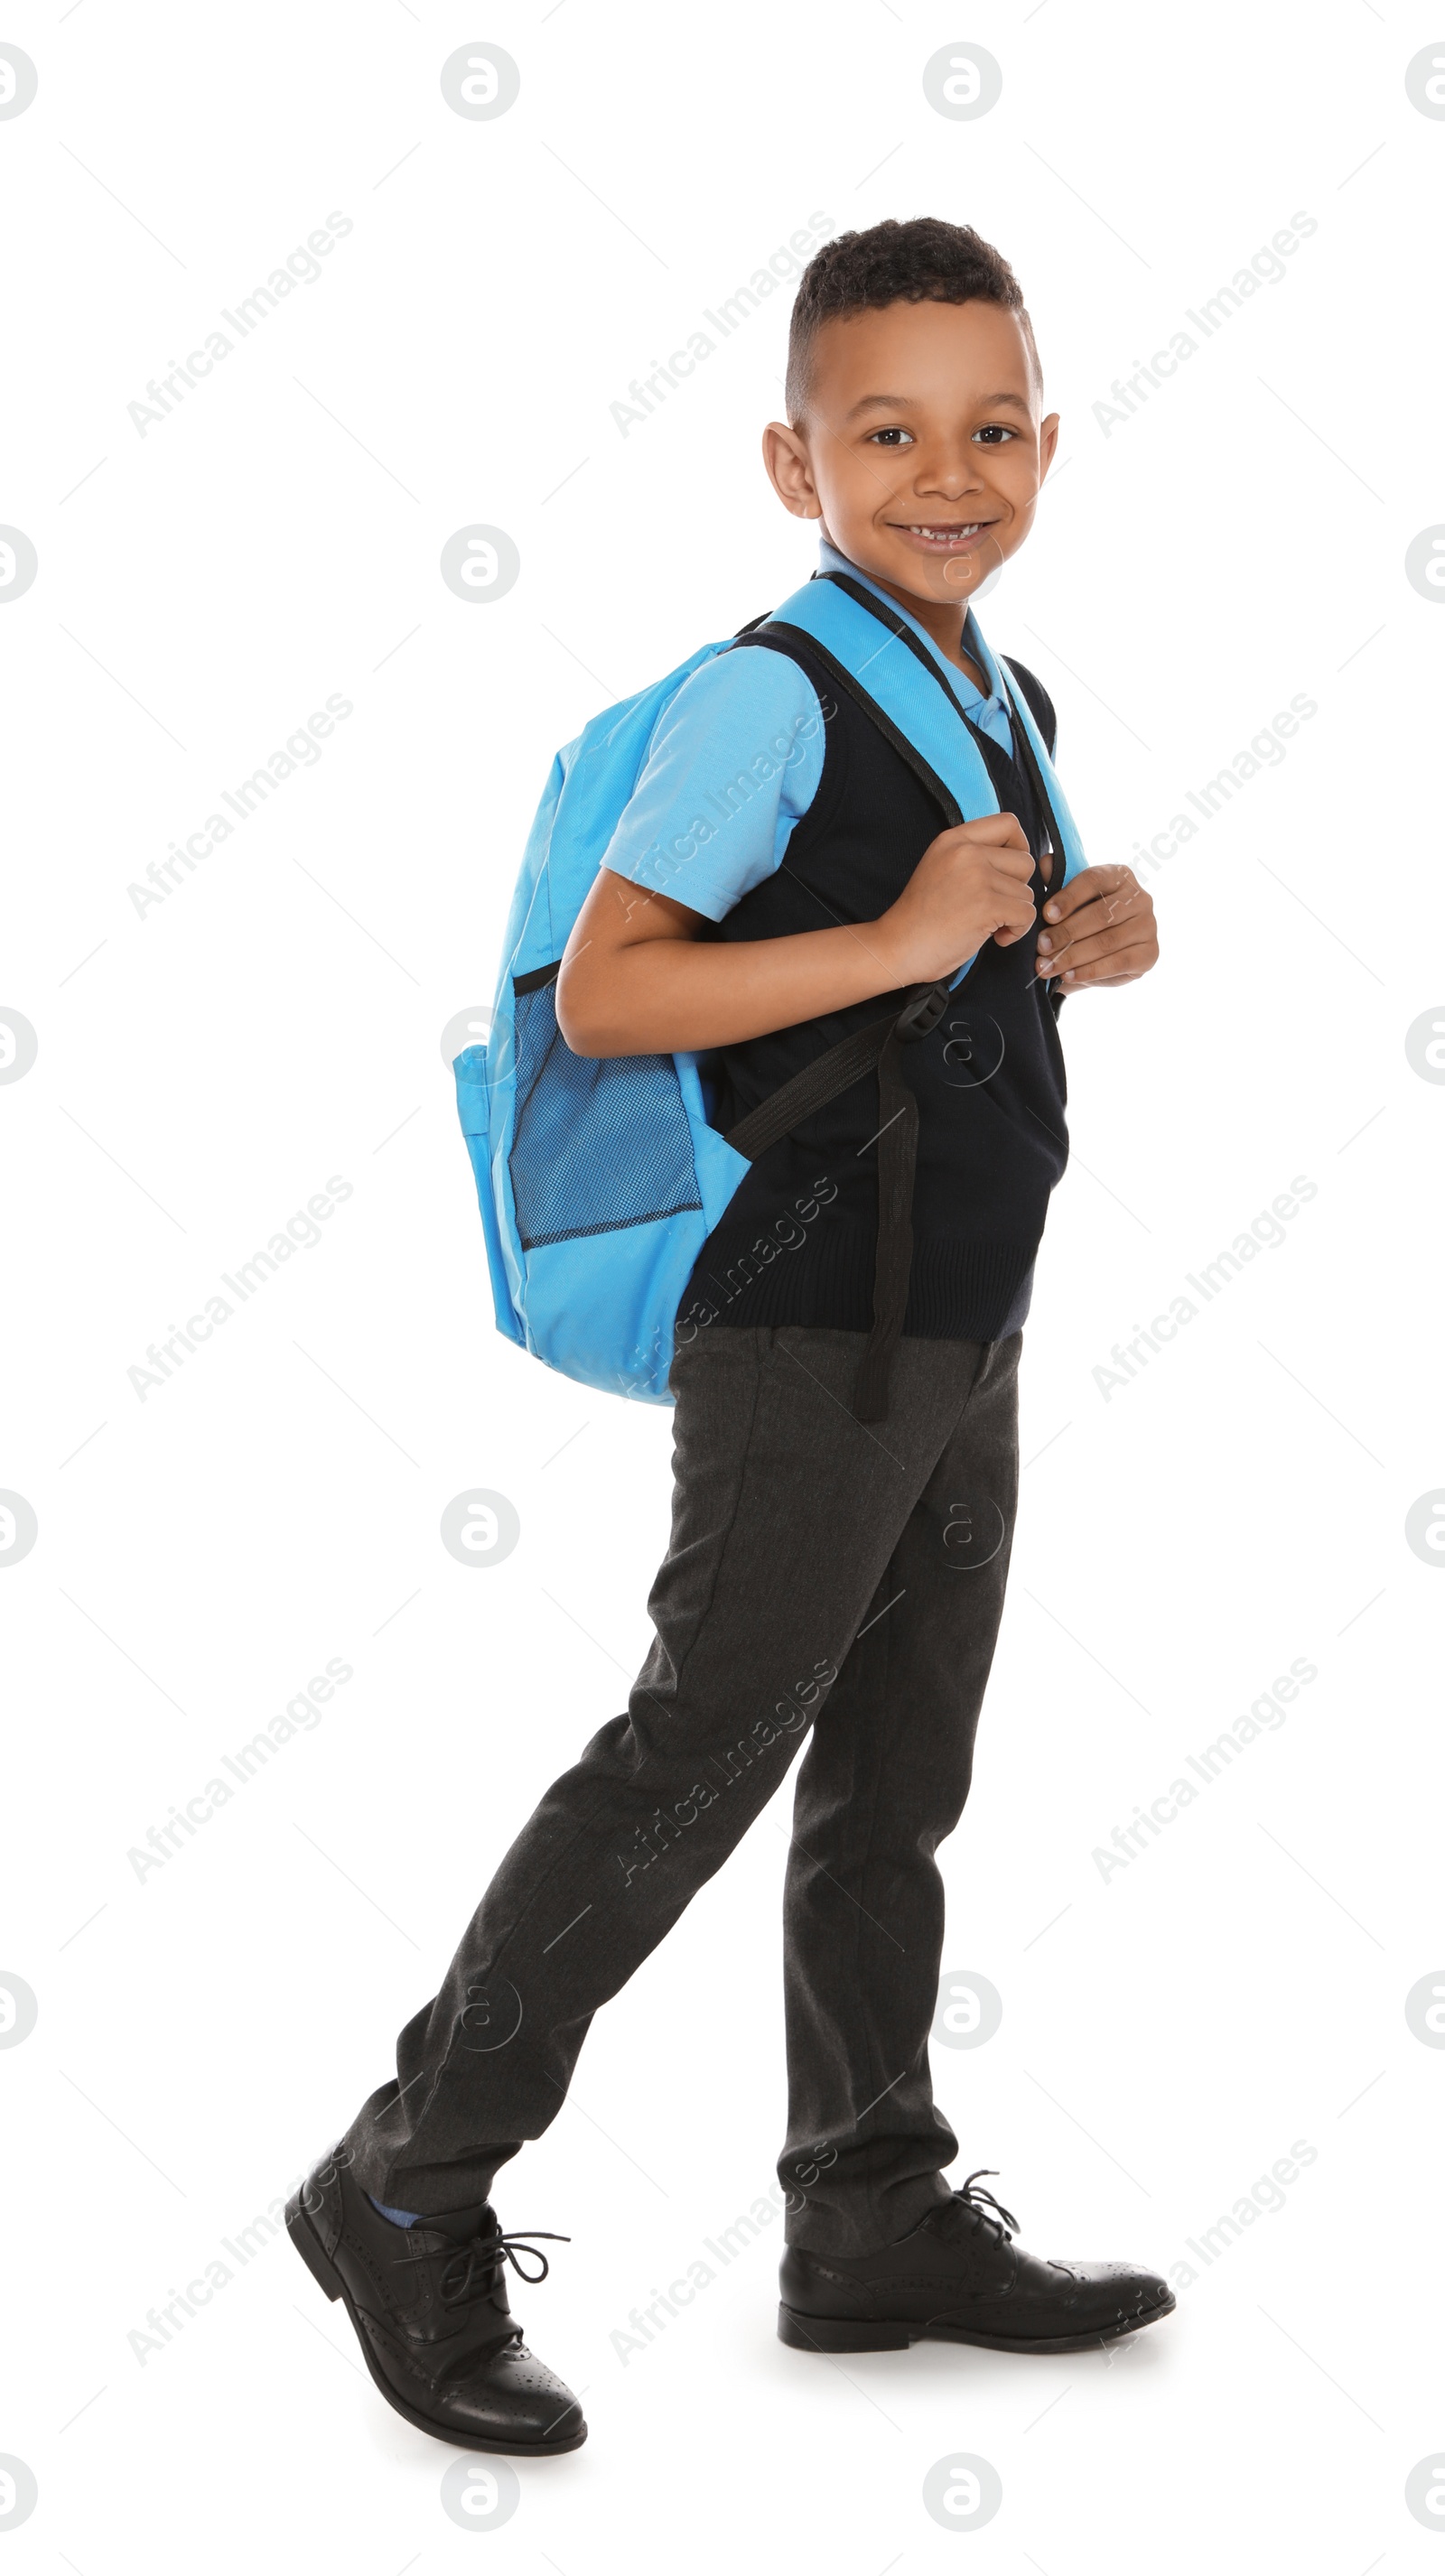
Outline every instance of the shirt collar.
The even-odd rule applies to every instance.
[[[821,573],[843,572],[862,583],[897,614],[901,614],[943,670],[952,689],[976,724],[981,721],[977,709],[992,713],[1003,709],[1003,701],[986,690],[978,692],[967,674],[943,655],[921,624],[874,580],[823,536],[819,545],[819,569]]]

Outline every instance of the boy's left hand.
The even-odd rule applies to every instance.
[[[1107,864],[1087,868],[1045,902],[1037,943],[1037,973],[1058,980],[1065,992],[1094,984],[1121,984],[1138,978],[1158,961],[1158,940],[1152,900],[1128,866]]]

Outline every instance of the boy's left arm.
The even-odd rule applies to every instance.
[[[1066,992],[1100,984],[1122,984],[1137,979],[1158,961],[1158,941],[1152,899],[1127,865],[1105,864],[1084,869],[1068,885],[1046,900],[1037,943],[1037,972]]]

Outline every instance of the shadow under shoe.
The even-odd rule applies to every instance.
[[[795,2348],[829,2353],[900,2349],[929,2337],[1011,2352],[1068,2353],[1111,2342],[1173,2311],[1175,2297],[1161,2276],[1125,2263],[1061,2262],[1030,2255],[1012,2240],[1018,2221],[979,2185],[982,2168],[903,2239],[860,2257],[823,2256],[789,2246],[781,2264],[780,2338]]]
[[[462,2448],[544,2457],[577,2449],[588,2435],[579,2403],[563,2381],[530,2353],[509,2308],[505,2278],[507,2261],[532,2284],[545,2279],[549,2262],[527,2235],[506,2236],[489,2205],[464,2241],[424,2222],[404,2228],[381,2216],[351,2174],[343,2149],[323,2159],[287,2205],[286,2224],[293,2243],[328,2298],[343,2300],[373,2381],[392,2407],[414,2426]],[[517,2256],[517,2246],[535,2255],[541,2269],[529,2273]]]

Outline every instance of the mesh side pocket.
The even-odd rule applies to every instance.
[[[701,1207],[689,1129],[674,1063],[668,1055],[588,1060],[570,1051],[556,1026],[553,982],[531,992],[516,994],[517,1106],[509,1165],[519,1237],[524,1250],[576,1237],[599,1234]]]

